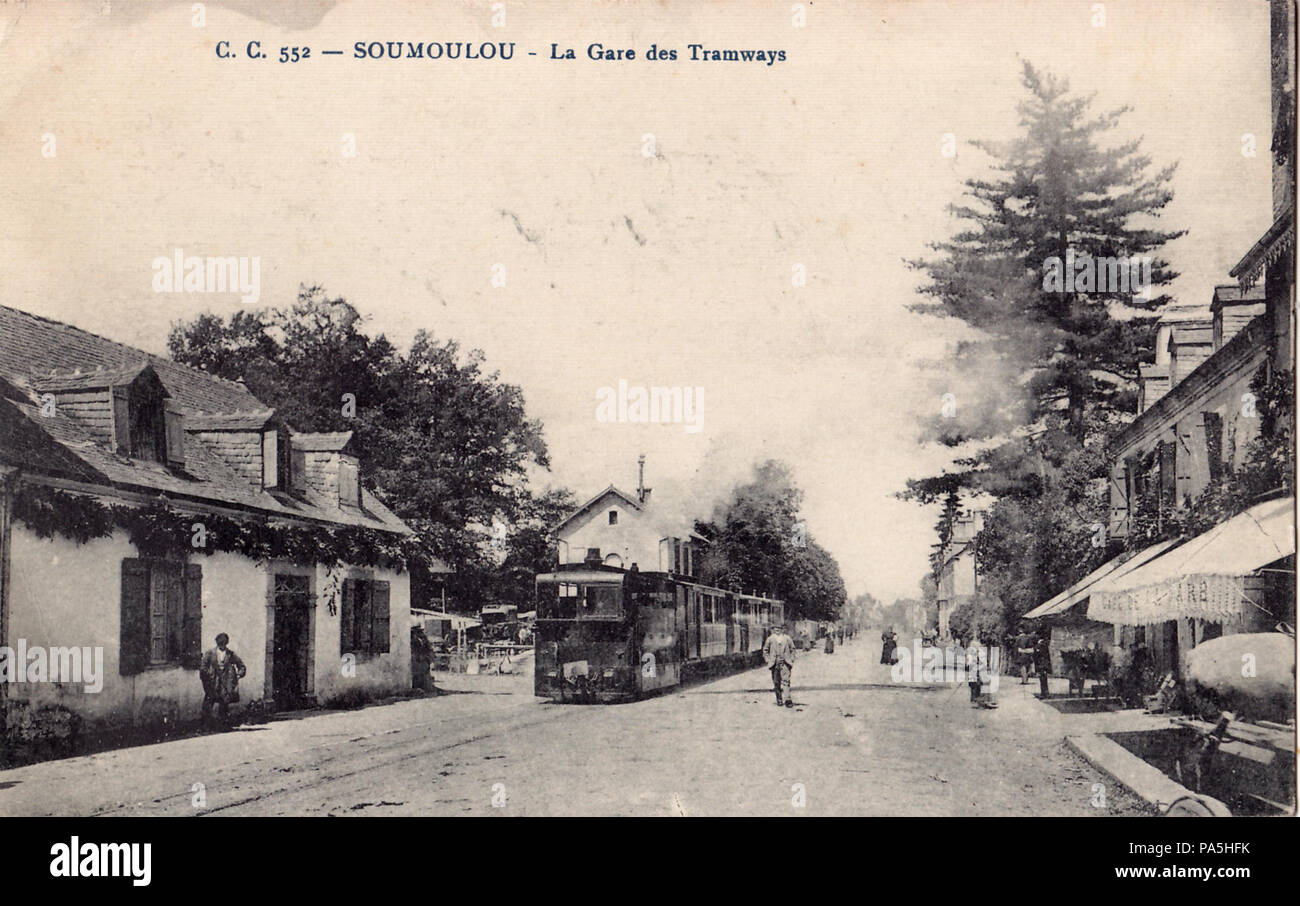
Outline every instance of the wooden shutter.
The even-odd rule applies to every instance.
[[[165,430],[166,460],[169,465],[178,468],[183,468],[185,464],[185,455],[184,450],[185,440],[184,417],[181,411],[169,403],[164,410]]]
[[[341,456],[339,466],[339,496],[341,505],[360,506],[360,491],[357,461]]]
[[[1218,412],[1203,412],[1206,453],[1210,478],[1212,481],[1220,478],[1223,473],[1222,448],[1222,418]]]
[[[270,489],[279,487],[280,483],[279,468],[280,462],[278,450],[278,434],[276,430],[268,430],[263,432],[262,447],[263,487]]]
[[[111,387],[112,417],[115,452],[121,455],[127,456],[131,454],[130,396],[128,387]]]
[[[1111,522],[1111,531],[1115,529],[1127,516],[1129,507],[1128,492],[1127,467],[1125,463],[1116,463],[1111,467],[1110,476],[1109,495]]]
[[[357,581],[353,579],[344,579],[342,586],[342,600],[340,608],[340,654],[347,654],[355,651],[355,623]]]
[[[164,569],[167,609],[166,631],[168,639],[167,650],[167,661],[180,662],[184,647],[183,635],[185,606],[185,579],[184,570],[186,564],[167,563]]]
[[[201,635],[202,613],[202,570],[200,564],[185,564],[184,569],[181,644],[181,665],[187,669],[197,669],[200,664],[202,649]]]
[[[149,663],[158,664],[167,662],[171,655],[172,645],[168,630],[169,622],[169,602],[174,599],[172,578],[161,564],[150,564],[149,620],[150,642]]]
[[[150,630],[149,613],[150,570],[143,560],[129,558],[122,561],[119,671],[121,675],[132,675],[142,672],[149,663]]]
[[[1177,446],[1176,442],[1161,442],[1159,446],[1160,498],[1166,503],[1172,505],[1176,503],[1176,482]]]
[[[370,584],[371,588],[371,651],[375,653],[390,653],[390,583],[383,581],[377,581]]]

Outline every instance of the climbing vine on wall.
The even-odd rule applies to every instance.
[[[1259,418],[1259,430],[1247,445],[1240,465],[1234,467],[1230,457],[1223,462],[1221,473],[1215,476],[1196,499],[1177,501],[1161,498],[1158,455],[1150,452],[1139,464],[1139,491],[1131,503],[1128,547],[1135,550],[1162,540],[1199,534],[1243,511],[1269,494],[1295,493],[1295,411],[1293,373],[1289,370],[1274,370],[1266,363],[1257,370],[1250,384],[1251,418]]]
[[[159,557],[200,553],[233,552],[258,560],[284,560],[301,565],[346,564],[393,567],[401,570],[424,553],[412,537],[356,526],[298,525],[274,523],[254,518],[236,519],[214,513],[198,514],[174,510],[164,495],[144,507],[105,504],[95,498],[38,485],[23,485],[15,491],[12,515],[43,539],[60,535],[79,544],[111,535],[115,529],[122,529],[141,555]]]

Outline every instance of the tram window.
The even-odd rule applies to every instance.
[[[576,615],[576,608],[578,597],[578,585],[562,583],[557,585],[553,584],[538,585],[538,601],[539,617],[543,619],[573,619]]]
[[[581,616],[587,618],[616,617],[621,616],[621,588],[616,585],[589,585],[584,587],[585,594],[581,596]]]

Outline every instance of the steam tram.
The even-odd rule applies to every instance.
[[[557,571],[536,576],[535,694],[557,701],[607,702],[634,699],[650,692],[679,685],[685,679],[737,670],[760,663],[762,647],[772,627],[783,622],[784,607],[781,601],[720,590],[669,573],[643,572],[589,563],[561,565]]]

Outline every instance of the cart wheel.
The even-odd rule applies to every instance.
[[[1209,796],[1198,795],[1194,796],[1190,795],[1181,797],[1173,802],[1163,814],[1164,817],[1231,817],[1231,811],[1221,802]]]

